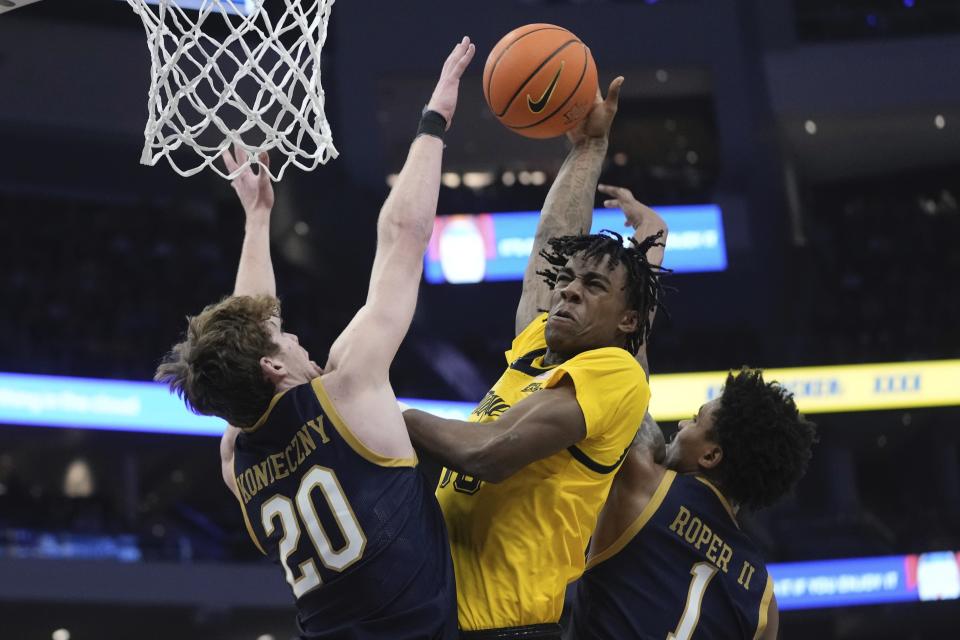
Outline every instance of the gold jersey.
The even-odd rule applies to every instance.
[[[515,340],[506,355],[508,368],[471,415],[471,422],[491,422],[516,403],[541,389],[553,387],[568,375],[575,386],[577,399],[586,421],[586,438],[576,445],[527,466],[500,484],[487,483],[445,468],[436,494],[448,527],[457,586],[459,626],[466,631],[558,622],[561,614],[566,586],[584,572],[585,550],[615,473],[642,422],[651,393],[641,368],[627,350],[611,347],[587,351],[551,368],[541,362],[546,351],[545,314],[535,319]]]

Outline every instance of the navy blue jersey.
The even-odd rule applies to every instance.
[[[701,477],[667,471],[649,504],[626,532],[612,546],[593,557],[577,586],[573,609],[573,627],[577,640],[613,640],[636,639],[665,640],[712,640],[755,639],[765,630],[768,606],[774,589],[756,545],[740,530],[727,501],[713,485]]]
[[[313,639],[447,639],[456,637],[456,592],[447,535],[440,507],[413,459],[386,458],[367,449],[341,420],[318,378],[275,397],[262,419],[237,437],[234,468],[244,519],[255,546],[281,564],[296,599],[302,637]]]

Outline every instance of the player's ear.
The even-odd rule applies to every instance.
[[[632,309],[628,309],[623,314],[618,325],[618,328],[623,334],[630,335],[636,332],[639,326],[639,315],[637,311]]]
[[[275,386],[279,385],[288,375],[288,371],[284,364],[279,360],[267,357],[262,357],[259,362],[261,369],[265,378]]]
[[[708,448],[703,451],[698,461],[701,468],[708,469],[716,468],[722,460],[723,456],[722,448],[717,444],[711,443]]]

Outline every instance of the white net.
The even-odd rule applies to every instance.
[[[273,151],[271,178],[279,181],[290,164],[308,172],[338,155],[324,111],[324,94],[321,84],[321,51],[326,39],[332,0],[127,0],[144,23],[151,58],[152,76],[148,99],[149,114],[141,163],[153,166],[165,156],[174,170],[182,176],[192,176],[208,167],[227,179],[233,178],[247,166],[258,163],[259,153]],[[219,159],[223,151],[237,143],[247,152],[234,172],[228,174]],[[278,152],[285,158],[277,163]]]

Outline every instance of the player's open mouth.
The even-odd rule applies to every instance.
[[[552,314],[553,320],[561,320],[569,322],[573,322],[575,319],[570,313],[563,310],[557,310]]]

